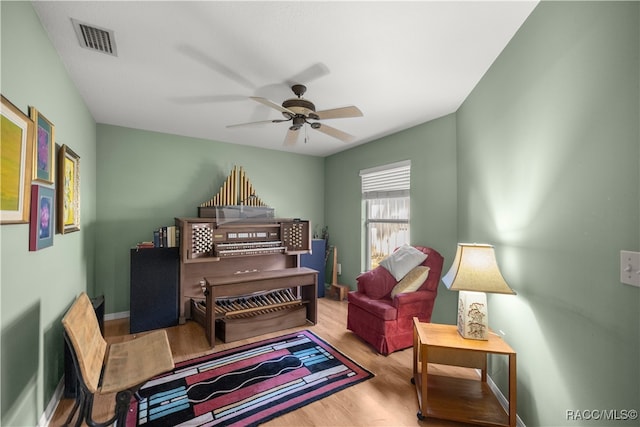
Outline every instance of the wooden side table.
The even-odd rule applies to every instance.
[[[422,420],[426,417],[431,417],[491,426],[516,426],[516,353],[510,346],[494,333],[490,332],[488,341],[465,339],[460,336],[455,325],[444,325],[421,322],[414,316],[413,377],[411,381],[415,384],[419,406],[418,419]],[[506,412],[487,383],[487,354],[500,354],[507,355],[509,360],[509,408]],[[476,380],[427,374],[427,363],[433,363],[481,369],[481,377]]]

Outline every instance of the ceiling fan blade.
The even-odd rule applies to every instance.
[[[265,98],[259,97],[249,97],[253,100],[269,107],[277,110],[283,113],[286,113],[291,115],[292,117],[295,116],[295,113],[289,109],[285,108],[278,104]]]
[[[359,108],[355,106],[348,106],[346,107],[336,108],[327,110],[317,111],[316,114],[320,119],[347,118],[356,117],[360,117],[364,115]]]
[[[211,68],[224,76],[249,89],[255,89],[256,85],[243,76],[237,73],[225,65],[213,58],[211,54],[203,52],[192,46],[183,44],[177,47],[177,49],[186,55],[191,57],[197,61]]]
[[[291,146],[296,144],[297,140],[298,140],[299,132],[298,130],[293,130],[289,129],[285,137],[284,143],[283,145],[287,146]]]
[[[352,142],[355,138],[354,136],[342,131],[327,125],[326,124],[314,123],[314,125],[312,128],[344,142]],[[318,124],[320,126],[314,126]]]
[[[321,63],[316,63],[301,71],[295,75],[286,80],[287,85],[290,87],[295,84],[305,84],[317,79],[326,75],[330,72],[328,68],[325,64]]]
[[[242,123],[230,125],[227,125],[226,128],[230,128],[239,127],[249,126],[260,125],[268,123],[277,123],[289,121],[288,119],[275,119],[273,120],[268,120],[252,122]]]

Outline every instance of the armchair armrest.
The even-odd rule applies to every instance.
[[[418,317],[424,321],[427,314],[430,319],[434,303],[437,295],[437,291],[424,290],[413,292],[400,294],[396,295],[392,302],[398,313],[398,318],[407,318]]]
[[[357,284],[357,291],[366,295],[373,299],[380,299],[388,297],[396,283],[396,282],[392,275],[384,268],[379,266],[372,270],[362,273],[356,278]]]

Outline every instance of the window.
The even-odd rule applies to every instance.
[[[366,271],[375,268],[382,259],[388,255],[396,248],[404,244],[409,244],[410,228],[410,161],[405,161],[360,171],[366,232],[365,249]]]

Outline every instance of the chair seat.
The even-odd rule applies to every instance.
[[[173,369],[174,364],[168,338],[165,330],[158,330],[137,337],[133,340],[116,343],[109,345],[107,360],[104,371],[100,393],[110,393],[130,388],[142,383],[155,376]]]
[[[398,311],[393,305],[393,301],[388,298],[378,300],[370,298],[364,294],[356,292],[350,292],[348,295],[348,302],[357,306],[370,313],[370,314],[383,321],[389,321],[396,320],[398,315]]]

